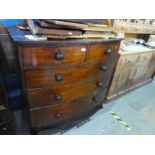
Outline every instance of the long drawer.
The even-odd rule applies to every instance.
[[[84,64],[74,67],[67,68],[65,67],[58,67],[50,69],[29,69],[25,70],[25,83],[26,89],[31,89],[49,87],[61,87],[65,85],[63,84],[69,84],[69,83],[83,80],[84,81],[96,80],[102,77],[104,80],[106,75],[106,77],[112,72],[114,65],[115,64],[106,63],[101,61],[101,62],[92,63],[88,63]]]
[[[74,100],[79,99],[90,94],[98,87],[99,87],[97,81],[92,81],[87,83],[83,82],[77,82],[73,84],[69,84],[64,87],[54,88],[44,89],[32,91],[28,91],[27,94],[27,96],[30,110],[31,109],[42,108],[50,106],[53,106],[61,104],[68,103]]]
[[[97,105],[92,102],[92,97],[90,96],[85,96],[84,98],[80,99],[68,104],[64,105],[59,105],[55,107],[51,108],[49,108],[38,110],[30,110],[31,121],[31,125],[33,129],[34,128],[45,126],[44,127],[61,121],[66,120],[66,119],[71,118],[87,111],[95,107]]]
[[[28,67],[29,66],[33,66],[31,67],[38,66],[50,66],[70,64],[78,64],[84,62],[85,60],[87,48],[86,46],[77,46],[75,47],[69,47],[51,48],[39,48],[35,47],[27,48],[22,48],[21,53],[22,51],[22,55],[23,65]]]

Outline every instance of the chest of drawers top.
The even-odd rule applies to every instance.
[[[27,68],[34,67],[52,67],[59,66],[72,65],[76,65],[81,64],[85,62],[90,62],[102,60],[106,60],[108,55],[110,54],[117,53],[121,39],[79,39],[51,40],[35,41],[29,40],[24,36],[26,35],[30,33],[31,32],[25,32],[13,27],[9,29],[9,32],[20,53],[22,64],[21,64],[24,68],[29,67]]]
[[[53,46],[51,47],[67,46],[67,45],[71,46],[75,45],[79,45],[84,44],[82,45],[97,44],[101,44],[111,42],[121,41],[123,39],[114,39],[116,38],[112,39],[58,39],[44,40],[40,40],[36,41],[27,39],[25,36],[26,35],[30,35],[32,34],[28,31],[22,31],[15,27],[11,27],[7,29],[9,30],[8,31],[14,42],[20,46],[27,47],[44,47],[42,46],[46,47],[50,47]]]

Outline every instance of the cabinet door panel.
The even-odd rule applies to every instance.
[[[139,60],[137,62],[136,68],[137,66],[136,72],[133,79],[133,85],[137,85],[144,82],[145,81],[145,77],[147,74],[148,69],[150,60],[151,60],[152,54],[153,53],[144,53],[140,54]]]

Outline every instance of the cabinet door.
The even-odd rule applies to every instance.
[[[141,53],[139,56],[139,60],[137,62],[136,68],[136,72],[133,79],[133,83],[131,84],[136,85],[137,85],[141,83],[145,82],[145,78],[147,74],[147,72],[149,65],[150,60],[152,56],[152,53]]]
[[[129,89],[134,86],[133,81],[135,80],[133,80],[135,75],[137,71],[137,67],[138,63],[140,57],[139,54],[131,54],[133,55],[129,55],[128,58],[129,59],[131,59],[128,61],[132,62],[130,64],[130,73],[128,77],[128,85],[127,89]]]
[[[112,81],[112,83],[109,90],[108,96],[112,96],[118,94],[123,91],[126,90],[126,89],[128,85],[128,78],[130,73],[131,63],[131,62],[128,56],[126,55],[122,55],[119,60],[114,76],[114,77]]]
[[[153,79],[152,78],[155,72],[155,52],[152,52],[152,54],[148,67],[147,72],[145,78],[145,80]]]

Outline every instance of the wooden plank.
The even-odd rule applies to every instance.
[[[107,32],[111,31],[109,32],[113,31],[113,28],[108,27],[104,27],[103,25],[103,27],[97,26],[89,26],[85,28],[83,28],[83,30],[88,31],[95,31],[106,32],[109,31]]]
[[[33,20],[29,19],[27,21],[31,31],[33,34],[49,35],[53,35],[64,36],[81,36],[82,34],[82,32],[77,30],[73,31],[74,30],[65,30],[50,28],[52,29],[46,28],[42,28],[36,25]]]
[[[115,20],[113,27],[114,31],[117,32],[132,33],[133,33],[140,34],[138,33],[147,34],[155,34],[155,26],[150,24],[133,23],[132,22],[116,21]]]
[[[42,35],[42,37],[46,37],[48,39],[79,39],[83,38],[82,34],[81,36],[75,36],[77,35],[73,36],[66,36],[68,35],[64,36],[52,35]]]
[[[45,22],[54,24],[58,25],[71,26],[82,28],[87,27],[89,26],[86,24],[78,23],[74,22],[70,22],[55,20],[48,19],[43,21],[45,21]]]
[[[38,34],[51,35],[67,36],[81,36],[82,34],[82,32],[78,31],[66,30],[54,29],[50,29],[42,28],[38,27],[37,30],[38,28]]]
[[[110,38],[114,38],[117,36],[113,33],[109,32],[105,32],[93,31],[86,31],[83,35],[84,38],[106,38],[106,39]]]
[[[124,36],[125,34],[125,39],[130,38],[138,38],[138,35],[135,33],[125,33]]]
[[[58,25],[50,23],[48,23],[43,20],[36,20],[36,24],[41,27],[44,28],[51,28],[60,29],[71,30],[75,29],[73,30],[82,30],[82,28],[78,27],[71,26],[65,25]]]

